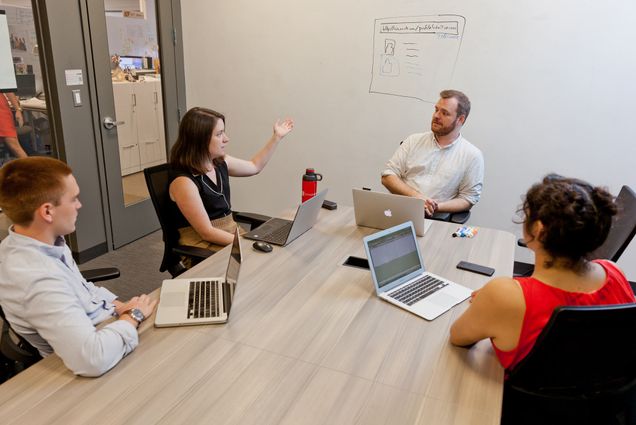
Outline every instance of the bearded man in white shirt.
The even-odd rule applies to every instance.
[[[426,215],[431,216],[435,213],[449,213],[467,211],[479,201],[483,185],[484,161],[481,151],[461,136],[461,130],[470,112],[470,101],[464,93],[456,90],[445,90],[441,92],[432,117],[430,132],[413,134],[404,140],[387,164],[382,173],[382,183],[391,193],[419,198],[425,202]]]
[[[138,345],[137,329],[140,323],[153,312],[156,303],[144,294],[125,303],[105,288],[97,287],[83,278],[63,237],[73,232],[80,207],[79,188],[70,168],[59,160],[43,157],[30,157],[9,162],[0,169],[0,206],[13,223],[6,238],[0,243],[0,303],[11,326],[45,357],[55,352],[73,373],[85,376],[98,376],[109,370]],[[98,329],[96,325],[113,318],[112,322]]]

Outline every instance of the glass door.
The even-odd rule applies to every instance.
[[[34,15],[30,1],[19,2],[4,0],[0,0],[0,11],[7,31],[0,35],[8,38],[1,41],[10,51],[9,64],[2,64],[12,66],[15,76],[16,90],[0,93],[0,110],[4,110],[6,120],[8,109],[13,120],[9,123],[5,122],[3,130],[0,134],[0,166],[11,160],[28,156],[47,156],[58,157],[58,150],[50,130],[48,102],[44,93],[46,88],[41,66],[40,49],[38,45]],[[7,216],[0,210],[0,239],[6,238],[11,223]],[[3,56],[1,60],[6,61],[7,57]]]
[[[156,7],[154,0],[85,0],[87,4],[97,97],[97,106],[100,119],[113,245],[115,249],[160,228],[148,194],[143,173],[145,168],[166,162],[166,143],[163,106],[162,81]]]
[[[0,134],[0,165],[13,159],[29,156],[50,156],[57,157],[57,147],[51,137],[49,122],[48,105],[45,93],[45,82],[42,74],[39,49],[33,12],[30,1],[15,2],[17,1],[0,0],[0,14],[4,15],[8,29],[8,40],[4,40],[10,47],[11,57],[17,90],[0,94],[0,107],[9,107],[14,115],[12,134]]]

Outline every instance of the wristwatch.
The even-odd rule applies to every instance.
[[[145,320],[145,316],[142,311],[137,308],[133,308],[128,310],[121,314],[128,314],[138,323],[137,327]]]

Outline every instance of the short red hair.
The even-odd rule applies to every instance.
[[[0,205],[7,216],[13,223],[25,226],[33,222],[35,210],[48,201],[58,206],[64,191],[64,178],[73,173],[72,169],[62,161],[53,158],[43,157],[29,157],[10,161],[0,168]]]

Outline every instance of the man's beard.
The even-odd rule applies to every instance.
[[[453,132],[457,126],[457,118],[451,125],[444,127],[439,128],[441,129],[435,130],[434,130],[432,126],[433,122],[431,124],[431,130],[437,138],[438,137],[445,136]]]

